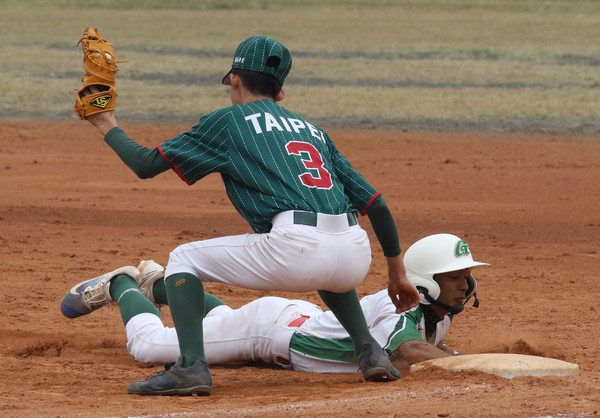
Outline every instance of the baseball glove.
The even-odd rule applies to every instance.
[[[77,44],[82,44],[85,75],[82,78],[83,86],[78,90],[74,107],[75,111],[81,119],[85,119],[91,115],[116,109],[116,100],[117,92],[115,87],[116,77],[119,62],[115,60],[115,49],[107,40],[98,33],[96,28],[89,27],[84,30],[83,36]],[[90,95],[90,90],[97,91]],[[92,85],[96,88],[88,90]]]

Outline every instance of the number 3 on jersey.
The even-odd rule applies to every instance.
[[[299,155],[304,166],[309,172],[299,175],[301,182],[307,187],[323,189],[329,189],[332,187],[331,174],[323,166],[324,163],[320,153],[312,144],[304,142],[293,141],[286,143],[286,149],[289,155]]]

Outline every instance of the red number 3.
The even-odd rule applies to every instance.
[[[297,155],[301,156],[301,160],[306,169],[311,171],[298,176],[303,184],[308,187],[313,187],[321,189],[329,189],[332,187],[331,174],[323,166],[323,161],[321,156],[317,149],[310,143],[292,141],[286,144],[286,149],[290,155]]]

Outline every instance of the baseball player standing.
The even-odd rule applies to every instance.
[[[166,292],[179,343],[181,355],[174,367],[143,380],[133,382],[127,390],[131,393],[146,395],[209,395],[212,391],[212,379],[204,353],[202,320],[205,312],[202,281],[214,281],[252,289],[303,292],[316,290],[351,337],[360,368],[366,381],[392,381],[400,377],[385,352],[370,333],[354,289],[364,278],[371,263],[371,250],[367,234],[357,223],[357,212],[368,216],[386,257],[389,273],[388,292],[397,310],[402,311],[418,305],[419,295],[406,276],[394,220],[381,194],[361,176],[338,150],[325,131],[277,104],[286,97],[282,87],[292,63],[290,52],[280,43],[265,36],[252,36],[238,46],[231,69],[222,80],[229,88],[232,106],[217,110],[205,116],[192,128],[152,149],[142,147],[128,137],[118,126],[113,112],[103,112],[86,118],[105,136],[105,141],[140,178],[149,178],[172,168],[189,185],[214,172],[221,174],[229,198],[240,215],[249,222],[255,233],[211,239],[182,245],[171,252],[165,271]],[[110,300],[110,277],[103,276],[78,288],[82,296],[102,290],[106,300]],[[92,86],[86,94],[97,93]]]

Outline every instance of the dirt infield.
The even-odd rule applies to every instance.
[[[387,384],[364,383],[360,375],[329,375],[294,372],[244,364],[211,368],[214,380],[213,396],[206,398],[139,397],[125,393],[130,381],[148,376],[162,366],[137,363],[127,354],[125,332],[117,309],[105,309],[72,321],[60,315],[59,300],[74,283],[148,257],[164,264],[170,250],[183,242],[250,231],[228,201],[218,176],[211,176],[191,188],[172,173],[142,182],[123,165],[90,125],[80,122],[33,122],[0,120],[0,149],[2,188],[0,199],[1,293],[0,356],[3,368],[0,383],[0,416],[195,416],[199,415],[268,416],[344,416],[348,415],[462,417],[491,416],[589,416],[600,411],[600,334],[597,317],[600,220],[600,141],[596,138],[508,135],[485,133],[454,134],[366,130],[330,132],[338,147],[384,195],[397,220],[403,248],[427,234],[442,232],[457,234],[470,242],[475,258],[492,264],[478,273],[480,308],[467,307],[456,319],[445,342],[462,353],[506,352],[541,355],[579,364],[579,376],[507,379],[479,373],[432,371],[416,373]],[[187,128],[181,125],[123,125],[141,143],[151,147]],[[373,240],[374,260],[370,273],[358,290],[361,296],[382,289],[386,282],[386,265],[367,221],[361,220]],[[235,307],[267,293],[209,284],[205,287]],[[301,296],[318,303],[316,293]]]

